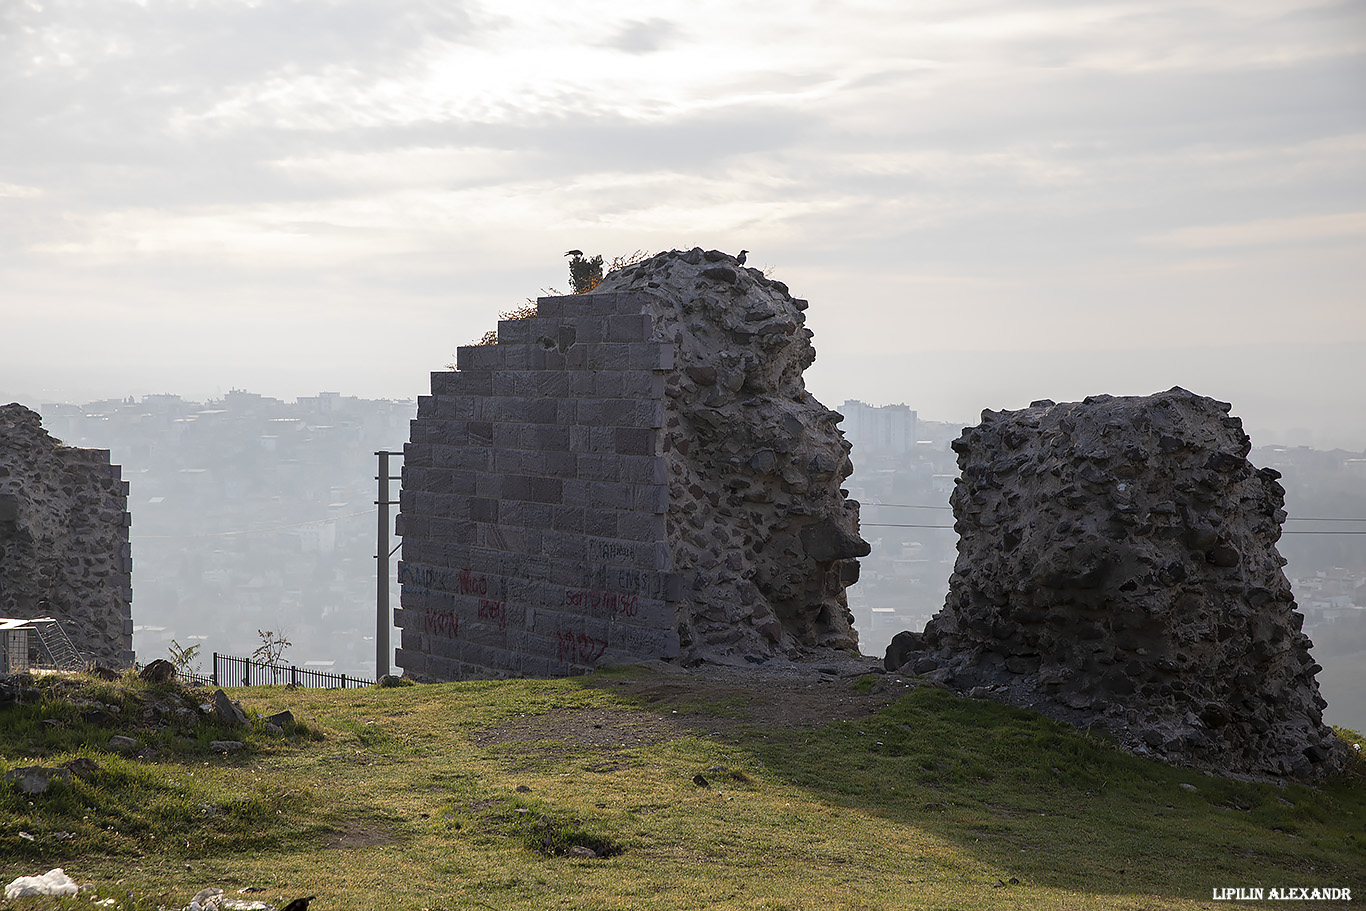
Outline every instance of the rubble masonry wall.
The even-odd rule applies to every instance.
[[[0,616],[25,619],[49,616],[60,621],[77,649],[110,667],[124,667],[132,664],[130,515],[127,511],[128,483],[122,480],[120,466],[110,464],[108,450],[80,449],[62,445],[42,428],[40,415],[19,404],[0,406]]]
[[[1315,664],[1276,545],[1286,516],[1278,472],[1249,464],[1250,441],[1227,404],[1178,388],[1148,397],[1093,396],[1080,403],[1039,402],[1017,412],[987,412],[953,444],[961,471],[951,500],[961,541],[944,608],[921,633],[900,633],[888,650],[887,666],[932,677],[1083,726],[1109,730],[1134,751],[1214,771],[1262,777],[1312,777],[1342,767],[1345,749],[1323,721]]]

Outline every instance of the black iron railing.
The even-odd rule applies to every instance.
[[[355,688],[373,686],[375,681],[345,674],[334,674],[290,666],[255,661],[251,659],[224,655],[214,652],[212,684],[222,686],[291,685],[308,688]]]

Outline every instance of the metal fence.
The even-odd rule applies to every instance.
[[[373,686],[374,681],[345,674],[334,674],[318,671],[255,661],[251,659],[224,655],[214,652],[212,683],[217,686],[287,685],[309,688],[355,688]]]

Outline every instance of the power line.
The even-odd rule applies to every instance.
[[[870,503],[860,501],[861,508],[894,508],[944,510],[951,510],[952,506],[947,506],[920,504],[904,504]],[[1287,517],[1286,521],[1343,522],[1366,522],[1366,517],[1359,518],[1351,517],[1297,517]],[[1323,532],[1327,533],[1356,533],[1354,532]],[[1289,533],[1310,533],[1308,532],[1285,532]],[[935,527],[948,527],[946,526],[931,526]]]
[[[1344,518],[1336,517],[1332,518],[1324,517],[1288,517],[1285,521],[1309,521],[1332,522],[1366,522],[1366,518]]]
[[[1292,530],[1282,532],[1282,535],[1366,535],[1366,530],[1307,530],[1299,531]],[[898,528],[920,528],[953,529],[954,525],[873,523],[861,522],[860,527],[868,528],[875,527]]]
[[[372,510],[365,511],[331,517],[324,519],[261,528],[222,532],[181,535],[131,535],[130,537],[140,540],[159,539],[191,539],[242,535],[263,533],[308,526],[325,524],[342,519],[364,515],[374,515]]]
[[[942,510],[949,510],[953,507],[938,505],[923,505],[901,504],[869,503],[861,503],[862,506],[874,507],[897,508],[927,509]]]
[[[1310,534],[1333,535],[1366,535],[1366,530],[1350,530],[1346,531],[1334,530],[1307,530],[1299,531],[1291,530],[1282,532],[1283,535]]]

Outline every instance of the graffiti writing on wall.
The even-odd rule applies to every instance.
[[[559,660],[582,664],[592,664],[603,655],[609,642],[581,633],[577,634],[567,631],[562,631],[557,634],[557,656]]]
[[[507,602],[487,599],[481,599],[478,610],[478,617],[482,620],[486,620],[496,623],[498,629],[501,633],[506,630],[507,622]]]
[[[587,543],[587,551],[588,559],[593,562],[610,563],[629,563],[633,561],[636,551],[633,546],[625,542],[596,540],[590,539]]]
[[[567,606],[580,609],[586,608],[595,613],[609,614],[613,617],[621,616],[634,617],[639,614],[639,596],[588,589],[572,589],[566,591],[565,602]]]
[[[451,613],[442,613],[426,612],[423,616],[424,631],[429,634],[452,639],[458,638],[459,632],[459,616]]]
[[[458,593],[468,595],[487,595],[489,588],[488,578],[483,574],[476,574],[467,569],[462,569],[458,576]]]
[[[401,563],[399,570],[399,582],[404,585],[446,591],[464,595],[486,596],[491,588],[489,578],[484,574],[462,569],[456,574],[443,568]]]
[[[435,579],[435,570],[430,567],[416,565],[404,562],[400,563],[398,577],[400,584],[415,585],[429,588],[433,586]]]

